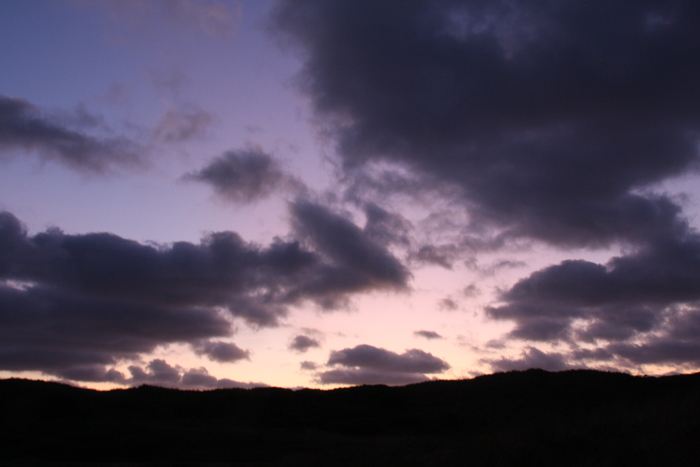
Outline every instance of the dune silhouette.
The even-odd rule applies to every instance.
[[[271,465],[446,465],[504,466],[521,465],[694,465],[700,454],[700,374],[650,377],[582,370],[555,372],[530,370],[481,376],[470,380],[425,382],[401,387],[363,386],[331,390],[263,388],[186,391],[149,386],[100,392],[56,383],[17,379],[0,380],[0,417],[3,435],[0,439],[0,465]]]

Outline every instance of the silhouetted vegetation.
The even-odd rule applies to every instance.
[[[199,465],[284,466],[319,465],[340,466],[373,465],[430,466],[589,466],[696,465],[700,456],[700,374],[653,378],[582,370],[553,373],[538,370],[487,375],[470,380],[429,382],[402,387],[366,386],[326,391],[305,389],[300,391],[272,388],[183,391],[146,386],[130,389],[101,392],[54,383],[15,379],[0,380],[0,465]]]

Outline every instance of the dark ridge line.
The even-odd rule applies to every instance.
[[[146,386],[100,391],[57,383],[14,378],[0,381],[0,466],[48,465],[57,467],[62,463],[79,463],[83,466],[129,463],[137,465],[232,465],[289,466],[302,465],[463,466],[467,458],[472,466],[553,465],[582,466],[597,465],[696,465],[700,450],[700,373],[654,377],[584,370],[554,372],[531,370],[482,375],[471,379],[430,381],[401,386],[369,385],[334,389],[230,388],[201,391]]]

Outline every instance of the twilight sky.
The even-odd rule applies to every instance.
[[[0,246],[0,375],[60,380],[95,388],[148,384],[200,389],[236,386],[331,387],[368,383],[403,384],[436,378],[452,379],[503,370],[589,368],[651,374],[700,371],[700,186],[698,182],[700,122],[700,3],[691,1],[609,0],[277,0],[20,0],[0,2]]]

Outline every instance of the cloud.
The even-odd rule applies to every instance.
[[[374,203],[369,203],[364,206],[367,220],[363,231],[368,238],[378,244],[383,245],[390,245],[394,244],[408,246],[411,241],[409,236],[409,232],[412,228],[411,223],[399,214],[389,212]]]
[[[185,371],[182,375],[179,387],[185,389],[199,389],[203,390],[210,389],[233,388],[251,389],[257,387],[270,387],[267,384],[259,382],[241,382],[225,378],[217,378],[209,374],[205,368],[193,368]]]
[[[107,382],[130,386],[150,385],[182,389],[196,389],[201,390],[225,388],[241,388],[268,387],[265,383],[240,382],[224,378],[218,378],[209,374],[205,368],[191,368],[187,369],[171,365],[162,359],[153,359],[144,367],[134,365],[128,366],[129,376],[113,368],[109,369],[99,365],[90,365],[68,369],[55,374],[69,381],[88,382]]]
[[[196,108],[197,109],[175,110],[168,110],[160,117],[153,130],[153,136],[157,139],[169,143],[180,143],[203,137],[208,127],[211,125],[215,118],[213,114],[205,110]]]
[[[167,67],[161,67],[147,70],[147,75],[152,85],[159,91],[165,91],[168,96],[173,100],[179,100],[180,95],[182,88],[192,83],[189,77],[178,65],[172,65]]]
[[[281,190],[292,191],[298,191],[303,189],[303,185],[293,177],[285,173],[273,157],[257,148],[251,148],[242,150],[230,151],[214,159],[206,166],[198,171],[185,175],[184,179],[206,183],[212,186],[217,194],[227,200],[239,203],[251,203],[267,197],[273,192]]]
[[[86,6],[104,8],[109,14],[112,20],[116,20],[122,25],[152,29],[154,23],[161,22],[187,31],[202,32],[210,36],[222,38],[230,37],[237,29],[242,12],[240,3],[236,0],[223,2],[215,0],[153,0],[146,2],[126,2],[119,0],[80,0],[79,3]]]
[[[566,362],[565,358],[562,354],[556,353],[545,353],[533,347],[528,347],[521,352],[520,358],[511,359],[503,358],[495,360],[484,359],[480,362],[489,364],[493,371],[509,371],[518,370],[520,371],[535,368],[551,371],[560,371],[573,368]]]
[[[334,370],[329,370],[319,373],[317,379],[320,384],[339,384],[356,385],[371,384],[402,385],[411,384],[429,380],[429,378],[422,374],[410,373],[387,373],[373,370],[357,369],[336,369]]]
[[[435,265],[440,266],[451,271],[455,259],[459,253],[454,245],[423,245],[412,255],[412,259],[420,263]]]
[[[662,310],[675,314],[673,306],[700,300],[697,285],[700,281],[700,238],[693,235],[680,244],[675,241],[651,245],[631,254],[614,258],[606,265],[580,260],[569,260],[533,273],[529,277],[522,279],[501,295],[505,304],[489,307],[488,312],[493,318],[514,320],[517,324],[514,334],[535,339],[547,340],[576,332],[579,337],[590,339],[616,340],[651,331],[661,324]],[[554,334],[536,331],[545,328],[558,329]]]
[[[243,319],[252,327],[275,326],[288,314],[289,307],[308,301],[324,304],[350,299],[351,294],[405,285],[391,280],[405,280],[402,266],[387,251],[365,239],[360,228],[318,206],[325,222],[341,222],[340,234],[349,229],[357,244],[349,247],[378,254],[380,272],[374,272],[375,263],[324,259],[326,253],[304,248],[300,242],[276,240],[266,247],[244,242],[234,231],[209,233],[200,243],[178,242],[168,245],[143,244],[108,233],[69,235],[55,228],[31,236],[16,217],[5,211],[0,215],[0,369],[14,371],[36,370],[44,373],[85,378],[90,375],[100,381],[118,378],[105,367],[136,359],[172,342],[190,344],[195,352],[217,362],[232,362],[249,358],[249,353],[234,344],[219,340],[233,334],[231,318]],[[310,342],[297,341],[297,349],[314,344]],[[397,274],[384,277],[387,270]]]
[[[438,307],[440,310],[449,311],[453,311],[458,309],[459,305],[457,301],[450,297],[446,297],[438,301]]]
[[[134,303],[114,298],[87,297],[51,287],[34,285],[24,290],[0,284],[0,369],[12,371],[41,371],[45,373],[67,375],[68,370],[76,371],[87,366],[116,364],[120,360],[137,358],[141,354],[150,353],[161,345],[230,335],[230,323],[214,310],[194,307],[174,308]],[[97,380],[103,380],[106,376],[99,376]]]
[[[19,150],[36,155],[44,160],[55,161],[75,170],[91,173],[102,173],[115,166],[131,166],[140,164],[139,148],[134,142],[122,137],[97,136],[86,133],[83,129],[96,127],[100,119],[79,108],[76,112],[53,116],[47,114],[37,107],[24,99],[0,96],[0,153],[4,153],[3,158]]]
[[[310,98],[318,124],[334,144],[344,177],[356,180],[347,195],[362,200],[362,186],[385,197],[387,191],[430,193],[454,207],[459,203],[468,215],[455,242],[426,241],[409,256],[413,261],[450,268],[460,254],[481,252],[518,244],[546,244],[564,249],[619,247],[624,253],[604,265],[576,259],[540,270],[519,281],[486,310],[489,317],[515,323],[509,338],[569,345],[575,350],[561,358],[576,364],[576,346],[594,346],[587,357],[628,365],[645,363],[697,365],[693,352],[699,342],[696,334],[681,333],[678,322],[693,330],[700,299],[700,237],[689,225],[678,199],[659,191],[660,182],[698,172],[700,132],[700,31],[697,27],[700,5],[696,2],[630,1],[576,0],[556,3],[519,0],[433,2],[420,0],[397,6],[389,1],[280,0],[272,12],[271,26],[278,37],[300,50],[304,65],[299,77],[300,89]],[[487,273],[523,265],[506,258],[481,271]],[[530,349],[519,362],[525,365],[542,355]]]
[[[133,365],[128,368],[132,378],[127,378],[124,382],[129,385],[135,386],[144,384],[185,389],[206,389],[267,387],[267,385],[262,383],[246,383],[234,381],[226,378],[217,378],[209,374],[205,368],[196,368],[184,369],[178,366],[173,366],[161,359],[154,359],[144,368]]]
[[[300,368],[303,370],[315,370],[319,367],[316,363],[309,361],[304,361],[300,363]]]
[[[68,293],[113,300],[122,300],[143,305],[181,308],[190,307],[224,307],[232,314],[260,325],[273,325],[286,311],[279,306],[284,303],[284,289],[296,286],[295,280],[304,281],[304,276],[295,274],[313,266],[319,261],[314,253],[301,250],[297,243],[274,242],[266,249],[244,242],[235,232],[219,232],[210,234],[199,244],[179,242],[166,246],[145,245],[107,233],[68,235],[55,228],[29,238],[13,215],[6,213],[0,219],[0,240],[6,242],[1,249],[7,252],[0,267],[12,279],[37,282],[60,288]]]
[[[326,365],[333,368],[318,372],[317,377],[318,382],[322,384],[406,384],[428,380],[427,374],[442,373],[451,367],[443,360],[419,349],[406,350],[402,355],[388,350],[367,345],[359,345],[353,348],[348,348],[338,351],[332,351]]]
[[[418,331],[415,331],[413,334],[418,337],[423,337],[423,338],[431,340],[436,339],[444,339],[441,335],[434,331],[422,330]]]
[[[349,292],[382,288],[387,289],[406,289],[410,273],[387,249],[369,238],[365,232],[349,220],[332,212],[323,206],[302,200],[291,204],[292,221],[296,235],[315,250],[326,257],[333,266],[325,269],[312,285],[314,294],[327,295],[329,299],[328,306],[333,307],[337,302],[335,298],[339,292]]]
[[[350,368],[354,367],[371,369],[391,372],[412,373],[440,373],[450,368],[446,362],[430,354],[418,349],[411,349],[399,354],[383,349],[367,345],[359,345],[355,347],[331,352],[327,365],[339,365]]]
[[[684,235],[661,239],[624,256],[615,257],[605,265],[582,260],[569,260],[533,273],[501,293],[501,303],[487,308],[487,313],[494,319],[514,321],[515,327],[510,333],[510,337],[535,341],[564,342],[576,341],[601,345],[595,354],[577,356],[592,360],[597,354],[601,361],[609,360],[612,354],[634,363],[699,364],[692,352],[700,343],[700,322],[698,308],[700,300],[700,236],[688,230]]]
[[[202,341],[200,342],[196,342],[192,345],[195,352],[200,355],[205,355],[212,360],[223,363],[232,363],[241,360],[250,360],[250,352],[242,349],[232,343],[216,341]]]
[[[294,350],[298,352],[303,353],[312,348],[320,348],[320,342],[314,338],[304,335],[296,335],[292,340],[289,345],[289,350]]]
[[[240,9],[241,7],[238,2],[231,2],[223,3],[215,1],[197,0],[173,0],[162,3],[162,8],[175,22],[198,28],[211,35],[222,37],[229,36],[235,31],[240,20],[241,13]]]
[[[618,2],[613,9],[601,1],[573,1],[557,6],[523,1],[471,2],[412,2],[398,10],[389,1],[319,1],[279,1],[273,13],[273,26],[278,34],[303,50],[305,59],[301,80],[318,116],[337,143],[338,153],[349,171],[377,161],[398,164],[428,175],[433,182],[459,186],[475,226],[491,225],[513,237],[534,237],[558,245],[595,246],[615,241],[637,241],[672,224],[678,209],[667,197],[644,195],[635,190],[696,168],[698,160],[698,85],[696,79],[700,35],[693,21],[700,8],[694,2]],[[646,20],[651,15],[669,18],[665,25],[650,29]]]
[[[113,368],[108,369],[100,365],[85,365],[68,368],[67,370],[57,371],[56,375],[68,381],[93,382],[106,382],[120,384],[126,384],[128,380],[123,373]]]
[[[463,291],[462,291],[465,297],[475,297],[480,295],[481,294],[481,290],[480,289],[476,284],[472,283],[464,287]]]

